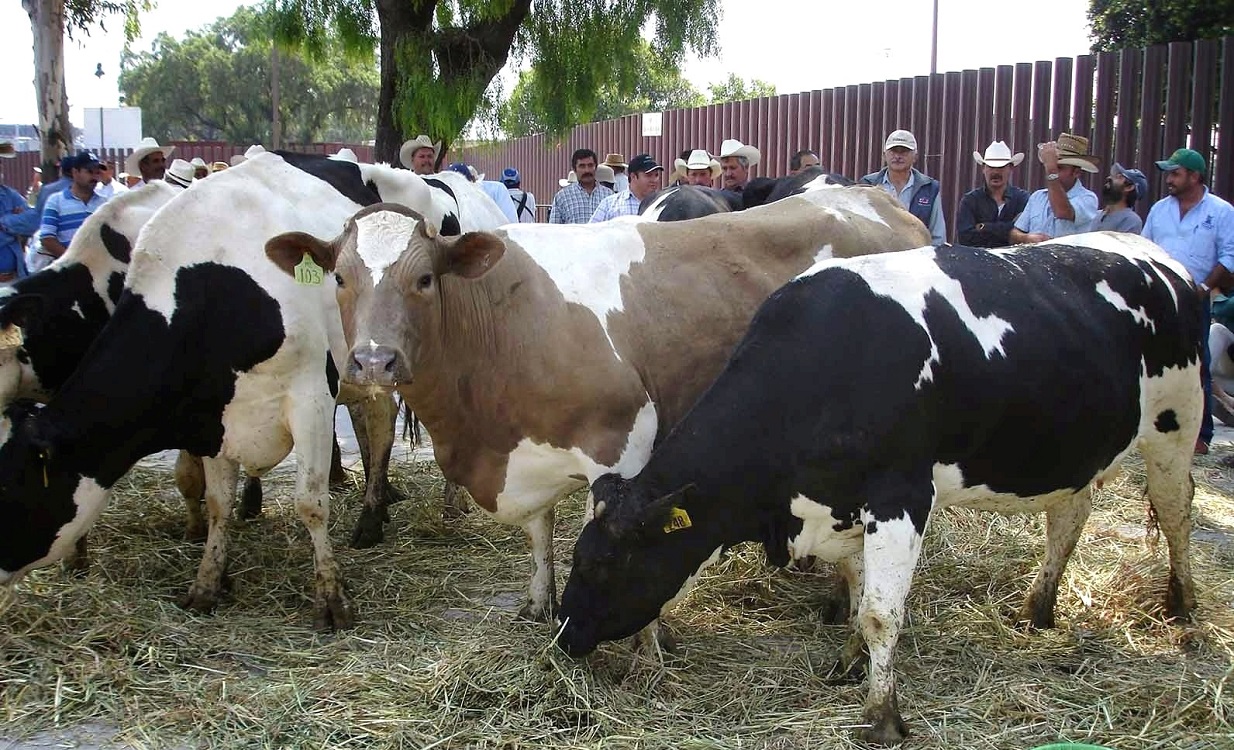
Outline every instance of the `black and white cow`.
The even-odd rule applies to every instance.
[[[814,166],[804,169],[797,173],[775,178],[758,177],[750,180],[741,193],[742,209],[747,209],[756,206],[774,202],[793,195],[798,195],[807,191],[827,187],[850,186],[855,183],[843,175],[824,172],[821,167]]]
[[[702,186],[682,185],[668,187],[649,196],[642,201],[639,208],[639,214],[650,220],[667,222],[686,220],[714,214],[741,210],[743,207],[740,195],[731,191],[721,190]]]
[[[276,154],[260,154],[177,195],[141,230],[121,296],[110,319],[74,372],[38,415],[16,404],[0,423],[0,583],[17,581],[28,570],[62,558],[100,514],[116,481],[141,457],[174,447],[204,457],[209,528],[203,560],[184,604],[206,612],[216,605],[226,564],[226,527],[239,469],[258,477],[294,450],[297,457],[296,507],[313,541],[316,567],[315,622],[319,628],[348,627],[354,617],[327,534],[329,507],[327,481],[335,399],[339,391],[337,361],[347,353],[334,274],[318,273],[309,285],[299,283],[269,262],[261,250],[266,238],[288,230],[331,236],[356,208],[353,200],[340,200],[338,186],[322,179],[302,180],[303,171]],[[448,221],[423,179],[375,172],[367,189],[404,186],[404,199],[427,207],[437,227]],[[215,227],[186,240],[186,227]],[[355,173],[357,165],[333,162]]]
[[[1036,626],[1052,626],[1058,583],[1090,510],[1090,487],[1116,473],[1123,458],[1138,446],[1145,459],[1149,497],[1170,548],[1166,612],[1184,618],[1195,602],[1188,552],[1192,485],[1188,473],[1202,409],[1199,379],[1199,299],[1187,272],[1149,241],[1128,234],[1096,233],[1029,246],[988,251],[961,247],[928,248],[819,263],[767,299],[720,376],[653,453],[640,474],[627,480],[610,473],[594,481],[595,519],[582,530],[560,609],[560,645],[572,655],[586,655],[601,641],[633,635],[654,619],[723,548],[745,540],[760,541],[775,565],[813,554],[839,563],[850,583],[852,635],[844,647],[844,665],[856,665],[864,645],[869,651],[866,738],[895,744],[907,734],[896,703],[893,657],[915,565],[932,510],[954,505],[1004,512],[1047,512],[1047,553],[1021,613]]]

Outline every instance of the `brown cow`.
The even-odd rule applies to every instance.
[[[440,238],[411,211],[384,203],[359,211],[331,244],[298,234],[279,235],[267,244],[268,255],[287,270],[308,253],[343,277],[343,294],[354,295],[357,333],[344,379],[379,391],[397,389],[428,427],[443,475],[467,488],[478,504],[500,522],[523,526],[532,547],[534,570],[524,617],[545,620],[557,609],[551,544],[556,500],[608,471],[631,477],[646,463],[656,438],[678,421],[720,370],[760,303],[774,290],[819,260],[928,246],[929,233],[889,195],[869,188],[824,188],[763,207],[684,222],[662,223],[630,217],[593,225],[509,225],[498,230]]]

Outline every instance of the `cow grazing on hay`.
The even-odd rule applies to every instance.
[[[1046,557],[1023,606],[1021,617],[1039,627],[1053,626],[1058,583],[1090,510],[1090,488],[1116,473],[1124,457],[1138,446],[1145,459],[1149,498],[1170,547],[1166,612],[1187,617],[1195,602],[1188,552],[1192,489],[1189,470],[1202,410],[1199,375],[1199,297],[1186,271],[1147,240],[1130,234],[1098,233],[1003,250],[944,247],[820,263],[769,297],[720,376],[655,451],[637,478],[607,474],[594,482],[595,518],[582,530],[561,604],[559,644],[571,655],[586,655],[601,641],[626,637],[652,622],[725,547],[744,541],[760,541],[775,565],[812,554],[839,563],[851,587],[850,635],[841,664],[855,666],[868,648],[867,739],[893,745],[908,734],[895,701],[894,652],[924,532],[933,509],[955,505],[1000,512],[1047,512]]]

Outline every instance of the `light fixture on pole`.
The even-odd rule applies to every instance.
[[[105,145],[104,134],[104,108],[100,104],[99,111],[100,141],[99,146],[100,158],[105,160],[106,156],[103,153]],[[101,63],[97,63],[94,75],[98,78],[101,84],[102,77],[105,75]]]

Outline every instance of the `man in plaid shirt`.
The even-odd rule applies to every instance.
[[[572,156],[572,166],[577,178],[577,183],[567,185],[556,194],[553,200],[549,221],[556,224],[588,223],[603,199],[613,194],[612,190],[597,183],[595,176],[598,159],[594,151],[585,148],[576,150]]]
[[[628,165],[629,181],[629,188],[617,192],[602,201],[590,220],[592,224],[602,222],[618,216],[637,215],[642,201],[660,189],[664,169],[648,154],[639,154],[630,160]]]

